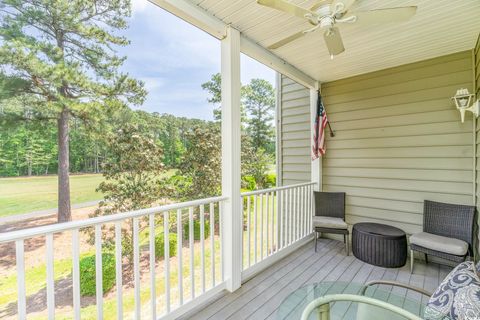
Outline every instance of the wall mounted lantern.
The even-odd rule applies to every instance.
[[[458,89],[455,95],[452,99],[455,103],[457,109],[460,111],[462,124],[464,122],[465,112],[468,111],[472,112],[477,118],[479,115],[480,103],[478,100],[474,102],[474,94],[469,93],[468,89]]]

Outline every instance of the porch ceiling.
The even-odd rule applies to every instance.
[[[480,1],[472,0],[358,0],[353,8],[363,10],[414,5],[418,7],[417,13],[414,18],[405,23],[381,25],[366,27],[344,24],[340,25],[346,51],[331,60],[324,44],[321,31],[315,32],[276,50],[272,50],[275,54],[315,79],[324,82],[440,56],[473,48],[480,29]],[[298,31],[307,29],[310,25],[304,20],[257,4],[255,0],[189,0],[224,22],[233,26],[246,36],[263,47],[267,47],[277,41]],[[292,2],[307,8],[319,1],[314,0],[292,0]]]

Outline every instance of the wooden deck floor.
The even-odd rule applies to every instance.
[[[414,273],[410,275],[409,265],[396,269],[389,269],[373,266],[365,263],[352,256],[345,256],[343,243],[336,240],[320,239],[318,243],[318,252],[314,252],[313,243],[309,243],[245,283],[241,288],[233,293],[227,294],[210,303],[203,309],[187,315],[181,319],[196,319],[200,320],[213,319],[223,320],[228,319],[250,319],[254,320],[269,319],[278,319],[277,310],[282,301],[295,290],[307,284],[325,281],[338,281],[364,283],[371,280],[383,279],[388,280],[395,280],[433,291],[451,269],[447,267],[433,263],[426,265],[420,262],[416,262]],[[382,289],[417,300],[422,299],[426,301],[420,294],[403,289],[381,286]]]

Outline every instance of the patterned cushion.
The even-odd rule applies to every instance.
[[[448,276],[445,278],[429,300],[425,313],[425,319],[432,320],[448,319],[455,320],[467,320],[480,319],[480,279],[476,273],[474,262],[467,261],[460,264],[450,272]]]

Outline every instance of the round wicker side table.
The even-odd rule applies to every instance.
[[[358,223],[353,226],[352,239],[352,251],[355,257],[365,262],[376,266],[393,268],[405,266],[407,258],[407,241],[405,232],[398,228],[387,225],[375,223]]]

